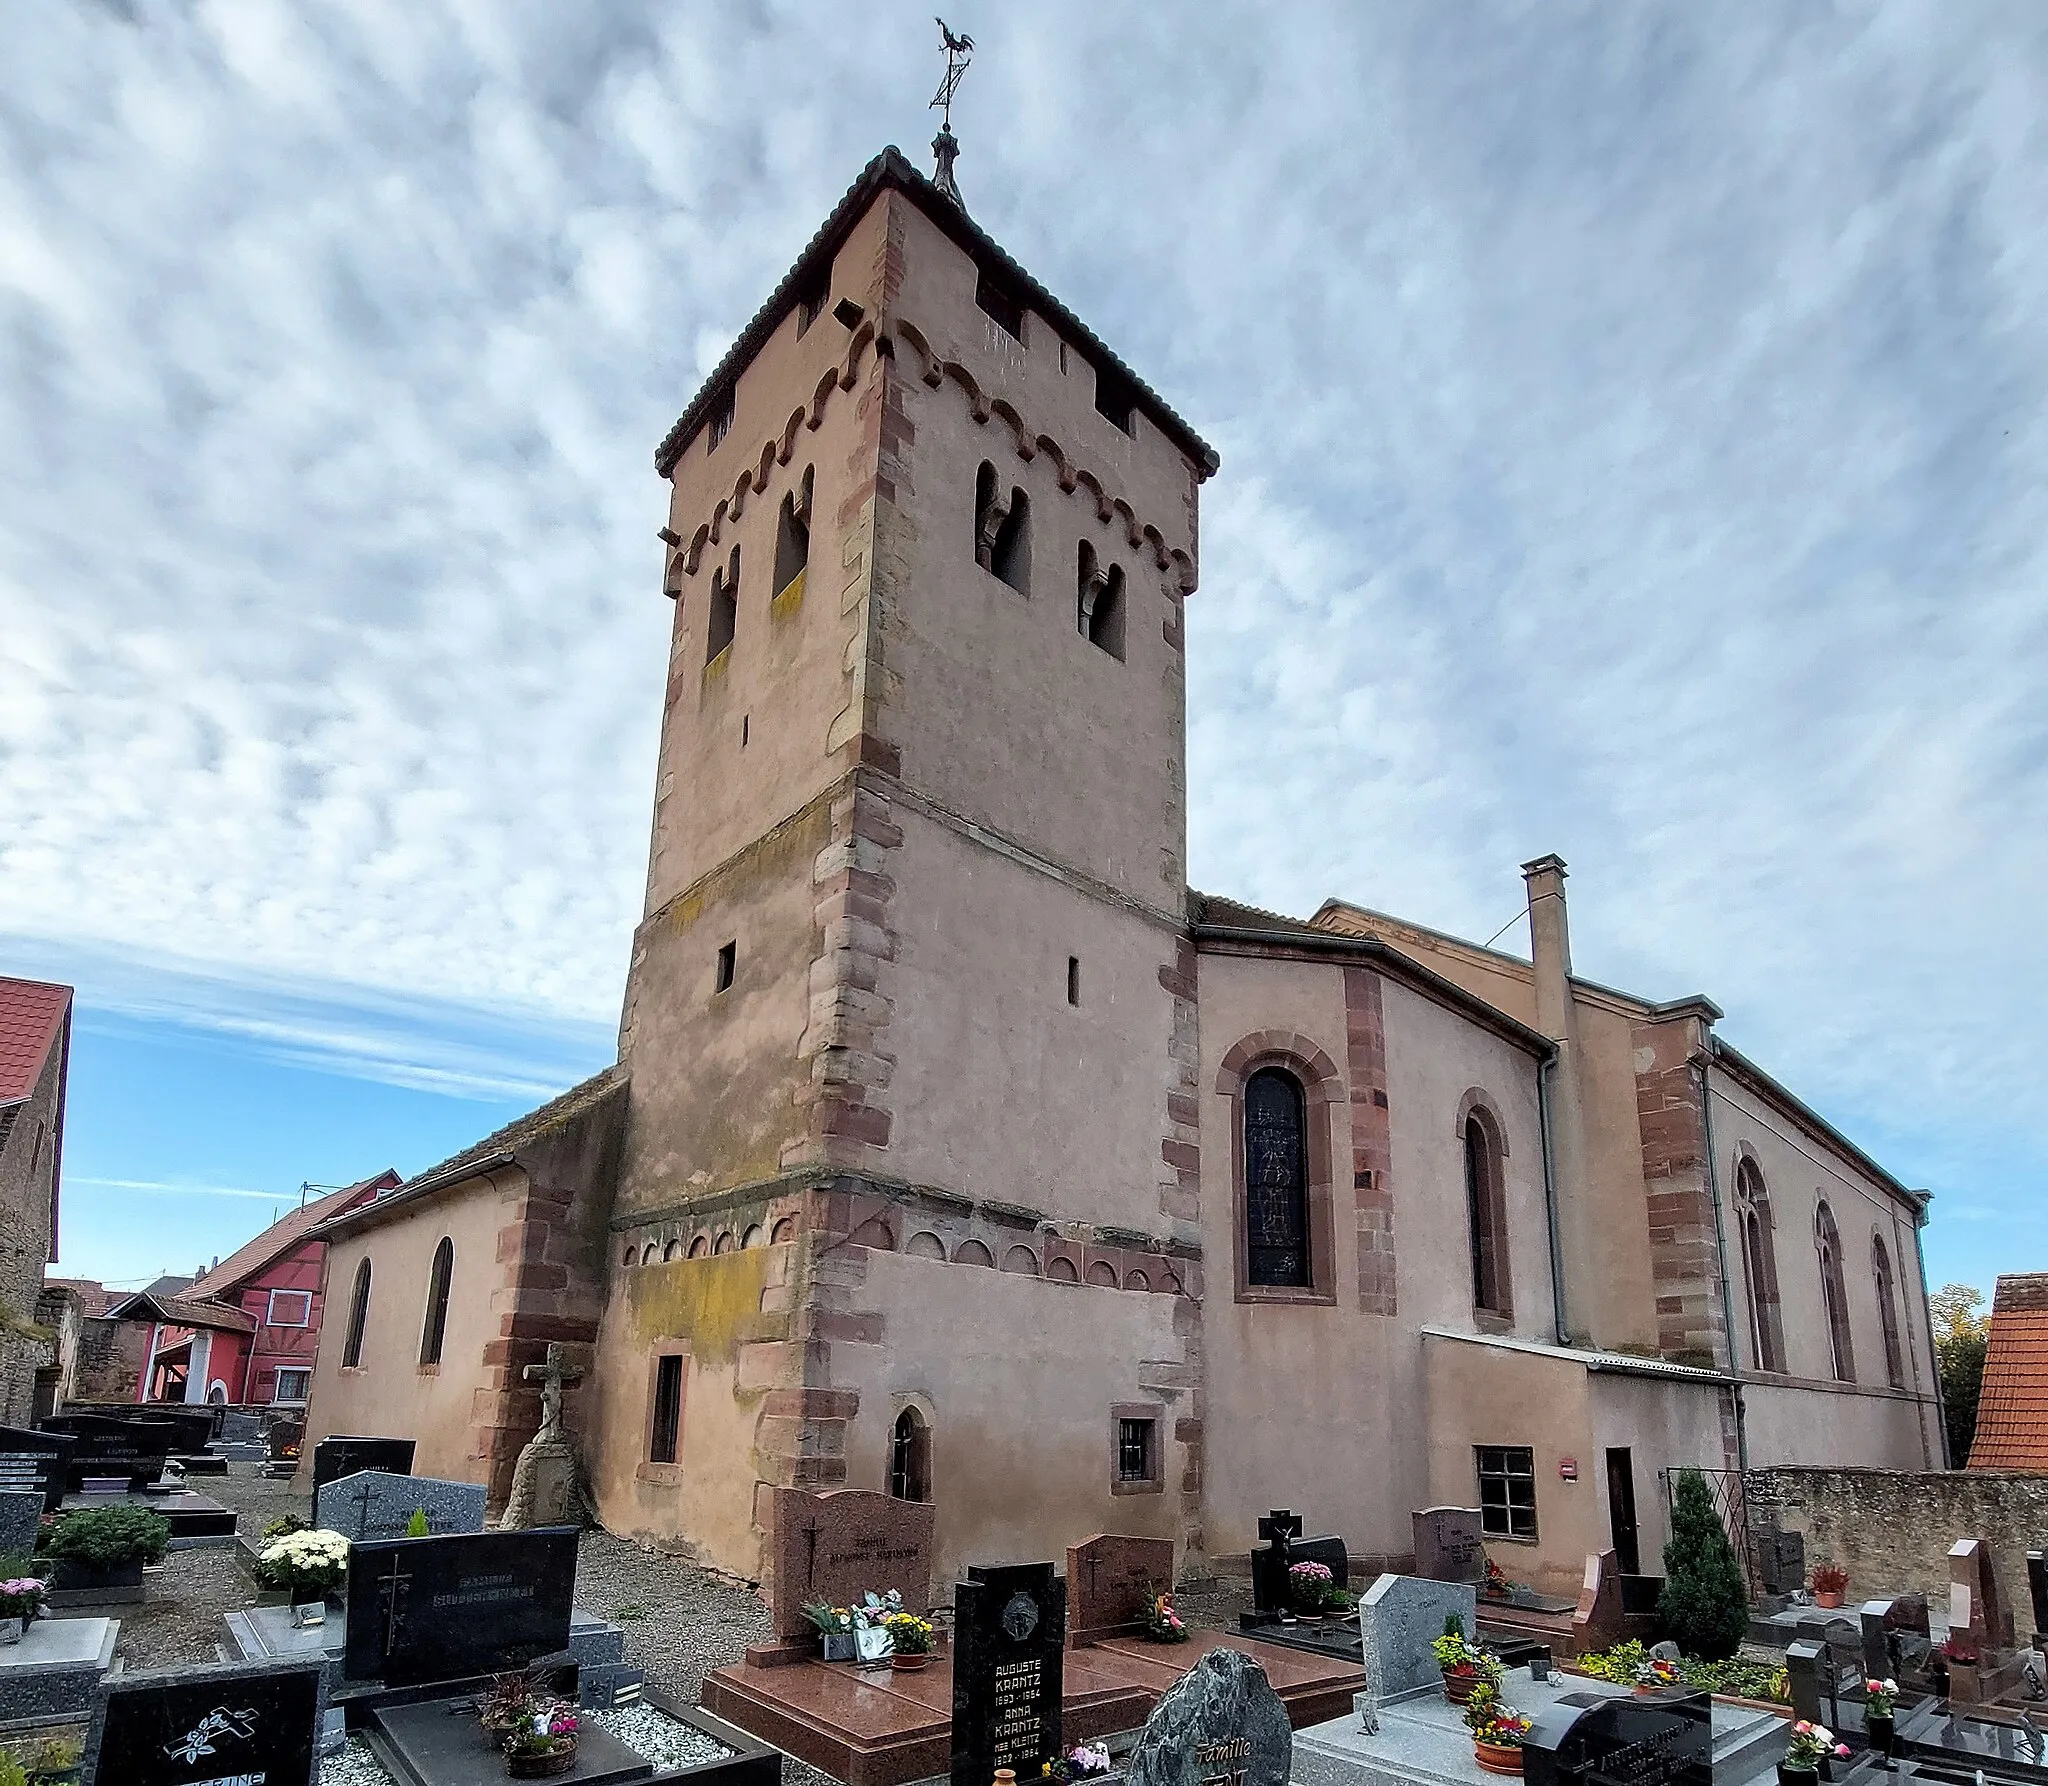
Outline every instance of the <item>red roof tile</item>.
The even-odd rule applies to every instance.
[[[223,1297],[300,1244],[308,1230],[319,1222],[341,1214],[381,1192],[396,1187],[400,1181],[394,1169],[315,1199],[274,1223],[192,1283],[186,1293],[194,1298]]]
[[[62,985],[0,977],[0,1105],[15,1103],[32,1095],[72,1000],[72,988]]]
[[[78,1298],[81,1314],[87,1317],[101,1316],[114,1299],[101,1283],[93,1280],[45,1276],[45,1288],[55,1290],[68,1290]]]
[[[1996,1284],[1976,1432],[1967,1466],[1974,1469],[2048,1470],[2048,1272],[1999,1277]]]

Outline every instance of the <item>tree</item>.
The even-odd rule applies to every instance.
[[[1965,1465],[1973,1442],[1989,1333],[1988,1319],[1974,1312],[1984,1303],[1983,1293],[1969,1286],[1951,1283],[1929,1296],[1929,1308],[1934,1327],[1937,1366],[1945,1412],[1951,1464],[1958,1469]]]
[[[1666,1580],[1658,1601],[1658,1615],[1667,1634],[1686,1653],[1713,1662],[1734,1657],[1748,1629],[1748,1601],[1742,1570],[1715,1507],[1705,1477],[1695,1468],[1680,1472],[1671,1522],[1671,1537],[1663,1550]]]

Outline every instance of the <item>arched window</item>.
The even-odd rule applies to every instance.
[[[1761,1173],[1754,1161],[1746,1158],[1737,1166],[1735,1200],[1747,1289],[1751,1347],[1756,1370],[1781,1373],[1785,1366],[1779,1291],[1775,1260],[1772,1211],[1768,1191]]]
[[[735,544],[725,570],[713,572],[710,591],[706,662],[710,663],[731,645],[736,631],[740,566],[740,548]]]
[[[1463,1134],[1464,1167],[1468,1223],[1468,1241],[1474,1309],[1506,1316],[1513,1314],[1508,1261],[1503,1160],[1498,1140],[1487,1117],[1475,1108],[1466,1118]]]
[[[1895,1388],[1904,1387],[1905,1375],[1896,1308],[1893,1275],[1887,1249],[1881,1236],[1873,1236],[1873,1276],[1878,1305],[1888,1384]]]
[[[370,1261],[366,1258],[360,1262],[354,1278],[350,1310],[342,1356],[342,1368],[355,1368],[360,1365],[365,1336],[371,1290],[372,1270]]]
[[[436,1249],[432,1263],[420,1352],[420,1364],[439,1365],[442,1357],[452,1272],[452,1239],[443,1236]]]
[[[907,1406],[899,1413],[892,1430],[889,1483],[889,1495],[900,1500],[923,1503],[931,1500],[930,1457],[930,1429],[922,1414],[913,1406]]]
[[[1124,595],[1124,573],[1120,566],[1101,567],[1091,542],[1082,541],[1079,548],[1077,612],[1077,629],[1089,642],[1121,661],[1125,654]]]
[[[994,466],[984,461],[977,472],[975,512],[975,555],[977,563],[1019,592],[1029,592],[1029,500],[1019,487],[1003,496]]]
[[[1854,1381],[1854,1370],[1839,1234],[1829,1205],[1823,1200],[1817,1207],[1815,1221],[1815,1240],[1822,1293],[1828,1328],[1831,1372],[1838,1381]]]
[[[1299,1079],[1284,1069],[1269,1066],[1252,1074],[1244,1086],[1243,1104],[1247,1279],[1251,1285],[1303,1287],[1312,1285],[1307,1214],[1307,1140],[1305,1096]]]
[[[684,1255],[684,1244],[680,1238],[672,1238],[663,1244],[662,1255],[662,1262],[671,1262],[681,1259]]]
[[[772,595],[780,596],[804,570],[808,561],[814,468],[807,467],[799,485],[784,497],[779,514]]]

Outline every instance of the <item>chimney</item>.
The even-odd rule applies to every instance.
[[[1548,1076],[1547,1121],[1550,1143],[1554,1207],[1554,1280],[1560,1342],[1587,1345],[1596,1343],[1591,1323],[1595,1299],[1584,1287],[1597,1284],[1595,1217],[1589,1185],[1576,1013],[1572,992],[1568,919],[1564,887],[1566,863],[1554,853],[1523,863],[1530,928],[1537,1029],[1556,1044],[1557,1054]]]

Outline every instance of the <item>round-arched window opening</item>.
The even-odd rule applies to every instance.
[[[914,1406],[905,1406],[899,1414],[892,1429],[890,1458],[889,1493],[895,1499],[922,1503],[931,1500],[930,1429],[921,1412]]]

